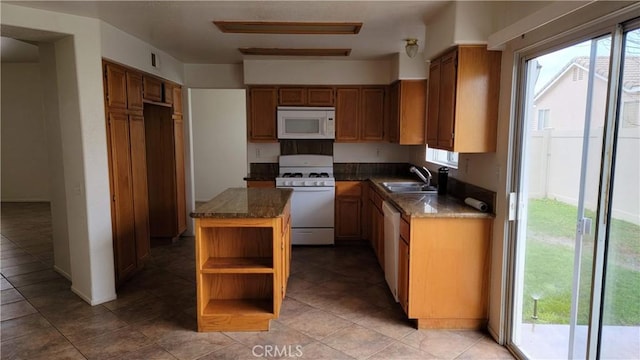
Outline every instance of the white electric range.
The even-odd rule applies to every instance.
[[[279,160],[279,175],[276,179],[276,187],[293,189],[291,208],[292,234],[291,240],[293,245],[329,245],[334,244],[335,179],[333,175],[333,157],[325,155],[280,155]]]

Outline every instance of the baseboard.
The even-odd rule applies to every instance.
[[[57,272],[59,274],[66,278],[67,280],[71,281],[71,276],[65,271],[60,268],[56,265],[54,265],[53,268],[53,270]]]
[[[11,203],[11,202],[18,203],[50,203],[51,201],[50,199],[32,198],[24,198],[12,199],[8,199],[2,198],[4,199],[0,199],[0,202],[4,202]]]
[[[93,300],[72,286],[71,289],[74,293],[86,302],[88,303],[92,306],[99,305],[103,303],[115,300],[117,297],[116,293],[114,291],[113,295],[107,297],[103,299],[95,300]]]

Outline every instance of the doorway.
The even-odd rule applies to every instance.
[[[621,25],[592,37],[524,57],[522,61],[520,111],[514,184],[518,197],[519,211],[511,233],[514,238],[511,317],[509,346],[522,357],[533,358],[635,358],[640,352],[640,198],[639,190],[640,100],[640,29],[637,23]]]

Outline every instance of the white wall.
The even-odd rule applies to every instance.
[[[190,88],[225,89],[237,89],[244,88],[243,69],[243,64],[184,64],[184,85]]]
[[[52,240],[54,249],[54,269],[71,281],[71,266],[67,212],[67,195],[65,187],[65,179],[62,137],[58,100],[58,83],[55,47],[54,43],[40,43],[39,47],[40,55],[40,66],[43,88],[44,119],[47,125],[47,141],[49,168],[50,205],[52,222]]]
[[[392,78],[391,60],[367,61],[333,60],[244,60],[244,83],[253,85],[265,84],[328,85],[339,85],[360,84],[364,85],[389,84]]]
[[[71,35],[55,42],[59,114],[63,148],[62,148],[66,194],[71,266],[72,290],[92,305],[116,299],[110,209],[110,198],[102,82],[100,24],[98,20],[1,3],[2,21],[8,31],[18,29],[24,34],[31,30]]]
[[[122,31],[107,23],[100,21],[101,51],[102,56],[113,61],[123,64],[174,82],[181,84],[183,83],[183,64],[165,52],[129,34]],[[156,54],[160,64],[159,68],[154,68],[151,64],[151,52]]]
[[[39,63],[2,63],[1,92],[1,189],[1,201],[50,201],[48,180],[49,168],[47,142],[47,132],[43,115],[42,84]]]
[[[245,187],[243,179],[247,174],[246,117],[246,95],[244,89],[233,90],[189,89],[190,122],[192,131],[194,186],[195,201],[207,201],[229,187]]]

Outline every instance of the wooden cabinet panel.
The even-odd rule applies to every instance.
[[[150,253],[149,210],[148,203],[147,173],[144,117],[137,115],[129,115],[129,124],[132,178],[136,245],[136,257],[139,262],[148,257]]]
[[[129,277],[134,273],[137,267],[136,247],[135,214],[132,183],[130,141],[128,116],[123,113],[108,113],[109,147],[111,164],[110,168],[112,196],[114,204],[112,208],[114,235],[114,253],[117,281],[120,282]]]
[[[327,88],[307,88],[307,105],[312,106],[334,106],[334,92],[333,88]]]
[[[400,80],[392,85],[392,98],[390,101],[389,137],[391,142],[396,142],[400,144],[412,144],[417,145],[425,143],[426,93],[426,80]]]
[[[381,141],[384,139],[385,111],[385,89],[380,87],[372,88],[364,87],[361,91],[361,99],[362,103],[361,108],[361,124],[360,139],[367,141]]]
[[[282,87],[278,89],[278,104],[286,106],[302,106],[306,105],[306,89],[299,87]]]
[[[174,138],[175,168],[176,200],[177,222],[178,230],[176,236],[178,236],[187,229],[185,183],[184,152],[184,131],[183,120],[181,116],[174,116],[174,130],[173,134]]]
[[[335,238],[343,240],[353,240],[362,238],[362,186],[360,181],[337,181],[336,186],[335,217]]]
[[[253,180],[255,181],[247,181],[247,187],[250,188],[275,188],[275,181],[257,181]]]
[[[183,114],[182,90],[180,86],[173,86],[172,91],[172,95],[174,114]]]
[[[441,84],[440,76],[441,72],[440,67],[441,60],[439,58],[432,61],[430,65],[429,72],[428,100],[427,113],[426,133],[425,135],[427,144],[431,147],[437,147],[438,132],[438,128],[440,92],[440,82]]]
[[[161,102],[163,101],[163,86],[162,82],[158,79],[151,77],[147,76],[143,76],[143,98],[150,101]]]
[[[441,71],[440,80],[439,106],[438,127],[438,137],[437,144],[440,149],[453,150],[455,104],[456,84],[456,62],[457,52],[453,51],[443,56],[441,60],[440,71]]]
[[[410,279],[409,278],[409,257],[409,244],[403,238],[399,238],[398,257],[398,282],[397,286],[398,294],[398,299],[401,306],[406,314],[408,314],[408,308],[409,286]]]
[[[276,113],[277,107],[277,91],[275,87],[258,87],[254,88],[250,88],[248,93],[249,97],[249,122],[248,126],[249,130],[249,139],[253,141],[277,141]]]
[[[130,110],[139,111],[143,111],[143,100],[142,96],[143,92],[142,75],[128,71],[127,71],[126,75],[127,81],[127,94],[128,104],[127,108]]]
[[[120,67],[112,64],[105,64],[106,100],[108,107],[125,109],[127,106],[127,93],[126,70]]]
[[[360,106],[360,92],[359,88],[336,88],[336,141],[357,141],[359,138],[359,129],[358,125]]]
[[[469,153],[494,152],[496,148],[496,135],[500,74],[501,53],[497,51],[487,51],[486,46],[470,45],[461,45],[433,60],[430,67],[429,106],[427,136],[430,147],[453,151]]]
[[[339,239],[361,239],[361,199],[358,197],[341,197],[336,199],[336,209],[335,236]]]
[[[400,82],[396,82],[389,86],[389,104],[388,127],[388,138],[390,142],[395,143],[399,143],[399,132],[400,92]]]
[[[412,238],[409,247],[408,302],[408,317],[418,319],[418,328],[481,328],[486,325],[488,314],[489,255],[492,219],[464,218],[423,218],[412,220],[410,225]]]
[[[173,104],[173,94],[174,94],[173,90],[174,86],[173,85],[168,83],[164,83],[164,102],[168,104]]]

